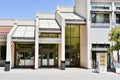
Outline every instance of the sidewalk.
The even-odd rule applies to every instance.
[[[7,72],[6,72],[3,70],[0,71],[0,80],[120,80],[120,74],[112,73],[113,72],[99,73],[94,73],[94,70],[90,69],[74,68],[66,68],[66,70],[61,70],[53,68],[47,69],[49,68],[43,68],[41,69],[36,70],[30,69],[12,69],[11,71]]]

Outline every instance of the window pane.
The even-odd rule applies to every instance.
[[[116,14],[116,23],[120,23],[120,14]]]
[[[1,46],[1,52],[0,59],[5,60],[6,58],[6,46]]]
[[[70,25],[67,25],[65,28],[65,37],[70,37]]]
[[[92,13],[91,15],[92,19],[92,23],[96,23],[96,14]]]
[[[96,19],[97,23],[104,23],[104,18],[103,14],[97,14]]]
[[[65,46],[66,48],[70,47],[71,43],[70,45],[71,41],[70,43],[70,38],[65,38]]]
[[[80,45],[80,38],[71,38],[71,44],[74,50],[75,49],[79,49]]]
[[[72,25],[71,28],[71,37],[80,37],[80,29],[79,25]]]

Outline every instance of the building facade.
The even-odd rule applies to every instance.
[[[67,67],[78,67],[91,68],[95,68],[96,58],[96,54],[99,53],[108,53],[108,49],[112,43],[110,42],[109,41],[109,33],[112,28],[117,27],[119,26],[120,22],[120,1],[118,0],[86,0],[82,1],[78,0],[75,0],[75,5],[74,7],[62,6],[57,6],[56,8],[56,12],[54,13],[37,13],[36,15],[36,19],[34,20],[20,20],[12,19],[14,20],[2,19],[0,21],[0,66],[4,65],[5,61],[10,61],[10,68],[18,67],[16,68],[25,67],[29,67],[37,69],[43,67],[57,67],[64,70],[66,66]],[[113,61],[118,59],[116,54],[112,55],[116,58],[113,60],[111,58],[111,54],[107,54],[107,67],[110,68]]]

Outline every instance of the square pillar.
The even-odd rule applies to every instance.
[[[62,30],[61,37],[62,37],[61,48],[62,49],[61,52],[61,70],[65,70],[65,26],[62,26]]]
[[[11,35],[8,34],[7,39],[7,49],[6,53],[7,51],[6,56],[6,62],[9,62],[9,69],[11,69],[11,60],[12,62],[11,58],[12,54],[11,50],[12,52],[11,47]],[[5,65],[6,65],[6,64],[5,63]]]
[[[36,21],[35,34],[35,61],[34,68],[37,69],[39,68],[38,62],[38,58],[39,48],[39,44],[38,46],[39,42],[39,38],[38,33],[39,25],[38,27],[39,23],[38,21],[39,21],[38,17],[37,16]]]

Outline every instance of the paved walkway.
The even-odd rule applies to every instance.
[[[88,69],[74,68],[66,68],[66,70],[61,70],[52,68],[48,69],[44,68],[42,69],[35,70],[29,69],[13,69],[11,70],[12,71],[6,72],[2,69],[0,69],[0,80],[120,80],[120,74],[112,73],[113,72],[101,73],[96,73],[92,72],[95,70]]]

